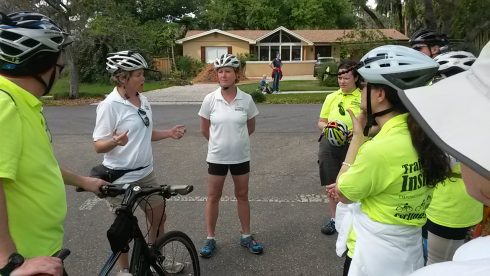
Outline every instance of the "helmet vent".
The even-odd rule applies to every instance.
[[[57,37],[52,37],[51,40],[58,44],[61,44],[63,41],[63,37],[59,36]]]
[[[38,41],[32,39],[28,39],[26,40],[21,42],[22,45],[32,48],[40,44]]]
[[[22,51],[13,47],[4,44],[0,44],[0,50],[5,54],[12,56],[16,56],[22,53]]]
[[[381,67],[390,67],[390,63],[383,63],[378,65]]]
[[[21,35],[11,32],[5,30],[0,32],[0,37],[5,39],[7,40],[14,41],[19,39],[22,38],[22,35]]]

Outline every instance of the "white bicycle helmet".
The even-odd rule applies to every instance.
[[[443,75],[449,74],[449,76],[455,74],[468,70],[474,62],[476,58],[472,53],[464,51],[453,51],[441,54],[434,58],[435,61],[439,63],[439,71],[438,69],[439,74],[445,74]]]
[[[122,51],[114,53],[109,53],[107,59],[106,65],[106,69],[111,75],[119,69],[126,71],[132,71],[140,69],[148,69],[148,65],[146,61],[143,56],[135,51],[129,50],[125,50],[127,51]]]
[[[40,13],[28,12],[23,11],[6,15],[0,12],[0,61],[7,62],[2,65],[2,69],[10,70],[14,70],[21,64],[33,57],[43,53],[56,53],[60,51],[74,40],[65,32],[52,20],[48,17]]]
[[[388,45],[375,48],[362,57],[360,67],[358,71],[365,81],[375,84],[385,84],[397,90],[402,90],[427,85],[437,72],[439,64],[429,57],[415,50],[404,46],[392,45]]]
[[[329,122],[324,130],[324,134],[326,137],[328,142],[333,146],[340,147],[346,145],[348,138],[349,133],[348,128],[343,122],[339,121],[331,121],[333,122]]]
[[[214,66],[215,70],[217,70],[224,67],[231,67],[235,68],[235,69],[240,67],[240,62],[236,57],[236,56],[229,54],[223,54],[219,57],[215,59],[217,60],[214,61]]]

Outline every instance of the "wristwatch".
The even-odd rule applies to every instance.
[[[10,276],[10,273],[17,268],[21,266],[24,262],[24,257],[21,255],[15,252],[16,253],[12,253],[9,257],[8,262],[4,267],[0,269],[0,275],[3,276]]]

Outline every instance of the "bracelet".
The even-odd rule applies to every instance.
[[[342,165],[344,165],[348,167],[351,167],[353,165],[351,164],[346,162],[342,162]]]

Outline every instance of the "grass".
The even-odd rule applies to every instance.
[[[325,91],[325,93],[307,93],[285,94],[277,94],[265,95],[265,100],[261,103],[270,104],[312,104],[323,103],[327,94],[339,88],[337,87],[329,87],[321,86],[317,80],[292,80],[290,81],[281,81],[280,85],[281,91]],[[106,94],[110,93],[114,86],[108,83],[80,83],[79,90],[80,98],[75,100],[68,100],[69,90],[69,78],[66,77],[59,80],[55,85],[50,93],[53,97],[53,100],[45,99],[44,102],[49,105],[70,105],[83,104],[94,100],[94,98],[102,98]],[[172,83],[165,81],[147,81],[144,87],[146,91],[164,88],[172,86]],[[259,83],[240,84],[239,87],[244,91],[250,93],[255,91]]]
[[[330,92],[323,93],[308,93],[286,94],[276,94],[266,95],[266,100],[261,103],[270,104],[316,104],[323,103],[326,97]]]
[[[100,98],[109,93],[114,89],[114,85],[108,83],[79,83],[79,92],[80,98]],[[50,93],[54,99],[68,98],[69,94],[70,87],[70,83],[69,78],[65,77],[57,81]],[[146,81],[144,87],[145,91],[147,91],[164,88],[171,86],[173,86],[169,83],[164,81]]]
[[[280,81],[280,90],[283,91],[330,91],[337,90],[339,87],[331,87],[321,86],[319,80],[290,80],[286,81]],[[246,92],[250,93],[256,90],[259,86],[259,82],[254,83],[244,84],[238,85],[240,89]],[[270,87],[272,84],[270,81],[269,83]]]

